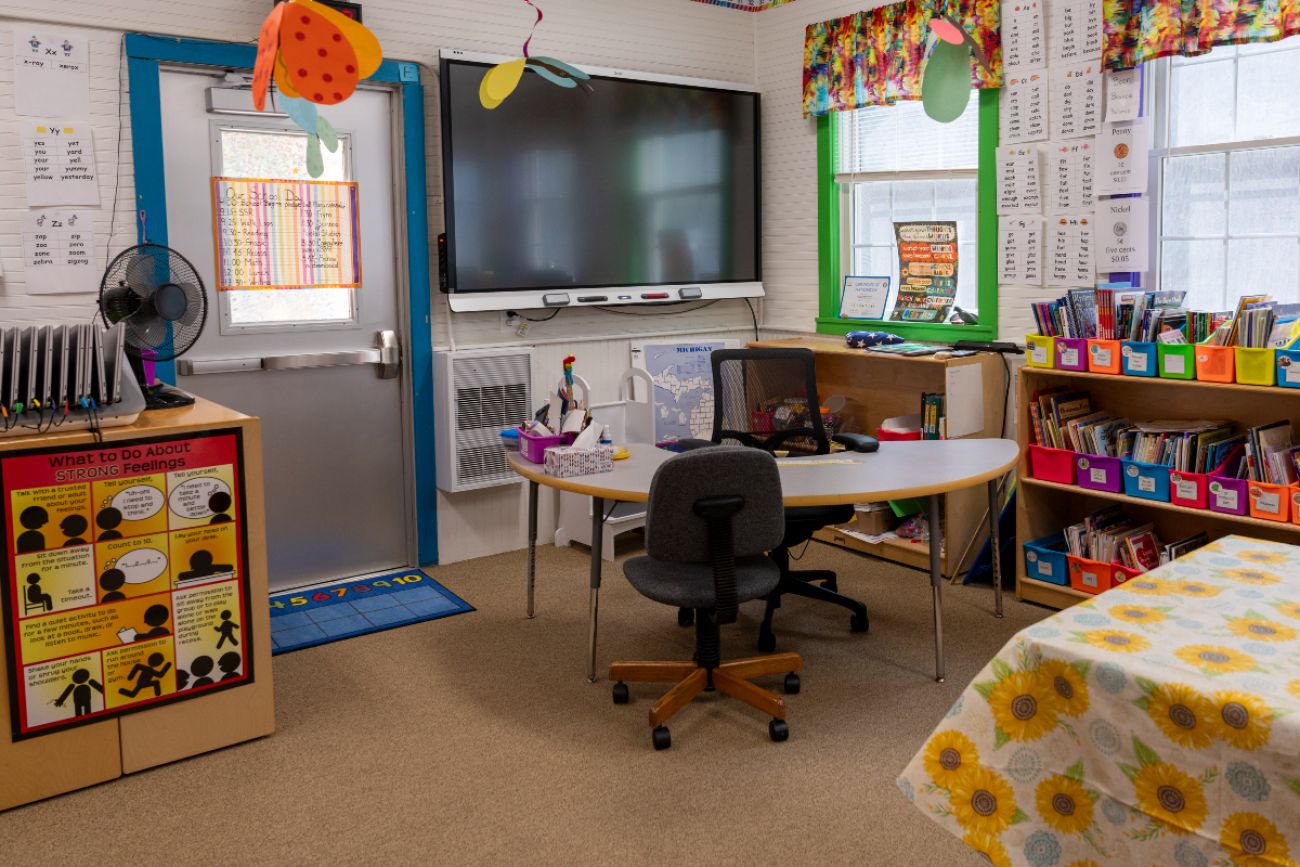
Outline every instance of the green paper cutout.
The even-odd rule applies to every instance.
[[[953,122],[963,114],[970,99],[971,54],[967,45],[956,45],[938,39],[925,65],[922,84],[922,101],[926,114],[934,120],[945,123]]]
[[[332,153],[338,150],[339,142],[337,132],[330,122],[323,116],[318,116],[316,130],[316,134],[325,148]]]
[[[318,178],[324,173],[323,157],[321,151],[321,142],[319,136],[314,133],[309,133],[307,139],[306,164],[308,173],[313,179]]]
[[[575,89],[578,83],[572,78],[561,77],[546,67],[539,64],[529,63],[527,68],[552,84],[568,89]]]
[[[575,79],[585,80],[589,80],[590,76],[583,71],[573,66],[551,57],[541,56],[530,58],[531,62],[535,64],[542,64],[562,72]]]

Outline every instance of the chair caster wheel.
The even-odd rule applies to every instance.
[[[855,613],[851,617],[850,625],[852,633],[866,633],[869,629],[869,618],[864,614],[860,615]]]
[[[659,726],[652,730],[652,741],[656,751],[667,749],[671,746],[671,736],[668,728],[664,726]]]
[[[801,687],[801,681],[798,675],[792,672],[786,674],[784,681],[784,693],[791,695],[799,694]]]
[[[787,740],[789,736],[789,727],[785,720],[773,719],[769,723],[769,734],[772,741],[777,742],[782,742]]]
[[[677,618],[678,625],[684,627],[689,627],[694,624],[695,616],[694,610],[689,608],[679,608]]]
[[[613,702],[619,705],[628,704],[630,701],[630,695],[628,687],[625,683],[620,681],[615,684],[612,689]]]
[[[776,641],[774,633],[760,633],[757,644],[758,650],[765,653],[770,653],[775,651],[776,647]]]

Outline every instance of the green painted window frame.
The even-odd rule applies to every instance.
[[[912,340],[932,342],[954,342],[960,340],[996,340],[998,331],[998,296],[996,182],[996,153],[999,131],[998,104],[999,90],[984,89],[979,92],[979,135],[978,139],[977,222],[978,227],[977,256],[979,324],[973,326],[942,323],[909,323],[884,320],[846,320],[839,317],[840,296],[842,291],[840,197],[835,178],[837,171],[837,126],[832,115],[817,117],[819,309],[816,325],[817,333],[841,335],[853,330],[887,330]]]

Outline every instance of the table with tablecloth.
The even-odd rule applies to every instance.
[[[1300,547],[1230,536],[1018,632],[969,685],[897,780],[902,793],[920,810],[994,864],[1042,867],[1123,864],[1181,867],[1286,865],[1300,862]]]

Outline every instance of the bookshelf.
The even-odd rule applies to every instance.
[[[1035,479],[1029,476],[1027,445],[1032,441],[1032,423],[1027,412],[1031,396],[1039,390],[1060,386],[1088,392],[1094,407],[1135,420],[1204,418],[1231,421],[1244,428],[1288,418],[1300,426],[1300,389],[1111,375],[1040,368],[1021,367],[1017,383],[1017,439],[1021,447],[1017,501],[1017,539],[1022,543],[1048,536],[1112,502],[1120,502],[1135,518],[1153,523],[1162,541],[1171,541],[1204,530],[1212,536],[1235,534],[1300,545],[1300,525],[1224,514]],[[1017,597],[1059,609],[1092,597],[1079,591],[1027,578],[1022,555],[1017,562]]]
[[[815,352],[818,396],[823,403],[832,395],[842,395],[847,402],[840,416],[840,429],[873,435],[886,418],[920,413],[923,392],[947,394],[948,370],[972,365],[979,366],[984,411],[983,428],[969,435],[974,438],[994,438],[1002,436],[1009,372],[999,355],[987,352],[959,358],[905,357],[850,348],[840,338],[810,336],[749,342],[751,348],[806,348]],[[965,563],[958,563],[963,553],[986,527],[987,493],[983,485],[944,496],[945,545],[941,563],[942,573],[949,578],[960,568],[968,568],[976,551],[970,550]],[[845,533],[842,528],[827,527],[813,535],[819,541],[918,569],[929,569],[929,544],[900,539],[873,544]]]

